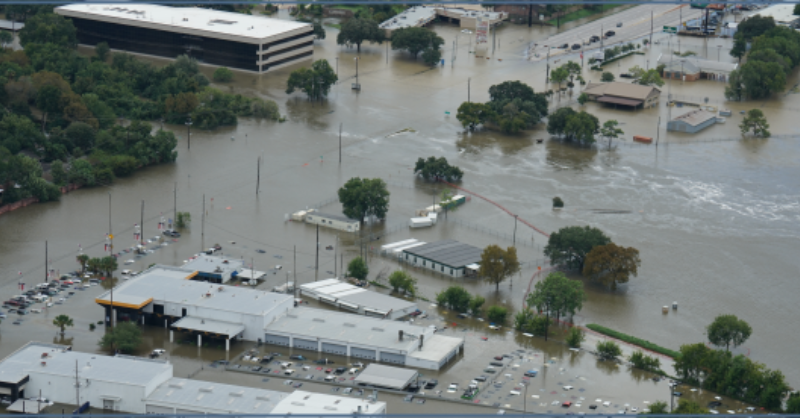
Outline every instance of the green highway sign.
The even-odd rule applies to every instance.
[[[677,27],[673,26],[663,26],[663,32],[666,33],[677,33]]]

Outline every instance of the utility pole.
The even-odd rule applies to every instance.
[[[294,245],[293,248],[293,272],[294,276],[293,276],[295,292],[295,297],[297,296],[297,292],[298,286],[296,273],[297,269],[296,266],[296,245]]]
[[[336,241],[334,249],[334,275],[337,279],[338,277],[337,260],[337,256],[339,241],[339,237],[337,233]]]
[[[601,23],[601,25],[600,40],[601,44],[600,46],[602,51],[604,43],[604,39],[603,26]]]
[[[45,259],[46,264],[45,279],[45,283],[49,283],[49,273],[48,254],[48,242],[46,239],[45,244]]]
[[[257,181],[256,194],[257,196],[259,192],[260,182],[260,172],[261,158],[259,155],[257,163]]]
[[[658,146],[660,134],[660,122],[661,118],[659,115],[657,129],[656,147],[657,148]]]
[[[654,30],[653,25],[654,24],[653,19],[653,11],[651,11],[651,30],[650,35],[649,44],[652,48],[652,44],[653,30]]]
[[[175,228],[175,224],[177,221],[177,182],[174,182],[174,202],[173,215],[173,219],[172,223],[173,225],[173,229]]]
[[[319,240],[319,224],[317,224],[316,227],[316,246],[315,267],[315,283],[318,279],[318,275],[319,257],[319,249],[320,245]]]
[[[469,103],[470,101],[470,96],[471,82],[471,78],[472,77],[468,78],[468,98],[467,102]]]
[[[339,60],[338,56],[335,58],[336,62],[336,68],[337,84],[338,82],[338,60]]]
[[[76,360],[75,375],[76,400],[76,406],[80,408],[80,387],[78,371],[78,360]]]
[[[342,157],[341,150],[341,142],[342,128],[342,124],[340,121],[339,138],[339,164],[341,164],[341,155]]]
[[[144,244],[143,236],[144,232],[143,216],[144,214],[145,201],[143,199],[141,202],[140,219],[141,231],[140,236],[140,240],[139,244],[142,245]]]
[[[204,237],[204,231],[205,213],[206,215],[205,206],[205,194],[203,194],[202,206],[201,221],[201,237]]]
[[[514,217],[515,221],[513,237],[513,244],[515,248],[516,237],[516,235],[517,225],[518,215],[515,214]]]
[[[185,124],[187,125],[187,149],[190,149],[190,144],[191,136],[190,138],[191,132],[191,127],[192,123],[191,118],[190,116]]]
[[[533,5],[531,2],[528,6],[528,27],[531,28],[532,26],[532,17]]]
[[[549,46],[546,45],[547,49],[548,47],[547,54],[546,75],[546,83],[549,83],[549,72],[550,68],[549,63],[550,54],[550,50]]]

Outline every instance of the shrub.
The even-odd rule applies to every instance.
[[[677,351],[668,349],[657,345],[646,340],[641,339],[595,324],[589,324],[585,326],[594,331],[611,337],[619,340],[639,346],[645,349],[677,359],[682,355]]]
[[[214,81],[219,82],[228,82],[232,81],[233,77],[233,72],[226,67],[220,67],[215,70],[212,77]]]
[[[615,359],[621,354],[621,350],[619,346],[615,342],[611,341],[599,341],[597,344],[597,353],[601,358],[610,360]]]
[[[565,340],[568,345],[573,348],[580,348],[581,343],[585,340],[585,333],[579,327],[575,326],[570,329]]]
[[[564,203],[562,199],[559,197],[554,197],[552,200],[554,209],[555,208],[562,208],[564,207]]]
[[[519,312],[515,315],[514,326],[518,331],[538,335],[544,334],[548,326],[548,320],[551,326],[554,321],[549,319],[543,315],[537,315],[532,309],[527,309]]]
[[[646,355],[641,351],[637,350],[629,357],[629,361],[631,362],[634,367],[645,370],[653,372],[659,371],[660,367],[660,360],[654,357]]]
[[[505,324],[508,313],[508,309],[504,307],[495,305],[488,308],[487,317],[490,322],[497,324]]]

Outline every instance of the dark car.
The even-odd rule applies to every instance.
[[[260,363],[268,363],[272,361],[273,357],[271,356],[264,356],[260,361]]]
[[[482,375],[477,377],[473,380],[480,382],[485,382],[487,379],[488,378],[484,375]]]
[[[272,370],[269,368],[264,368],[260,371],[263,373],[270,373]]]
[[[19,309],[18,311],[17,309],[17,314],[20,315],[26,315],[30,312],[26,309]]]
[[[596,42],[600,40],[600,37],[596,35],[594,35],[590,37],[589,41],[593,43],[594,42]]]
[[[294,355],[290,356],[290,359],[293,360],[305,361],[306,359],[304,356],[300,355]]]
[[[572,50],[577,50],[581,48],[581,45],[579,44],[573,44],[572,46]]]
[[[260,366],[252,366],[250,370],[254,372],[257,372],[261,370],[263,368]]]
[[[432,379],[428,381],[427,382],[424,387],[426,388],[424,389],[431,389],[435,388],[438,384],[438,380],[434,379]]]
[[[569,44],[567,44],[565,43],[558,47],[560,49],[567,49],[569,48]]]
[[[497,362],[491,362],[490,365],[497,367],[502,367],[503,365],[503,363]]]
[[[611,37],[615,35],[615,31],[611,30],[609,32],[608,30],[605,34],[606,37]]]
[[[676,397],[681,397],[682,395],[682,393],[680,392],[675,391],[677,392],[673,392],[673,395]]]
[[[415,383],[411,383],[406,389],[407,392],[415,393],[420,390],[420,386]]]
[[[181,235],[180,233],[174,230],[168,229],[167,229],[163,231],[163,235],[173,237],[180,237]]]
[[[334,370],[334,374],[339,375],[340,375],[346,372],[347,370],[347,368],[345,367],[339,367]]]

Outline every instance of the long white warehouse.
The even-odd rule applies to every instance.
[[[418,309],[415,303],[364,289],[341,281],[336,278],[332,278],[305,284],[300,286],[300,294],[312,298],[321,302],[333,305],[345,310],[364,315],[389,319],[397,319],[408,315]]]

